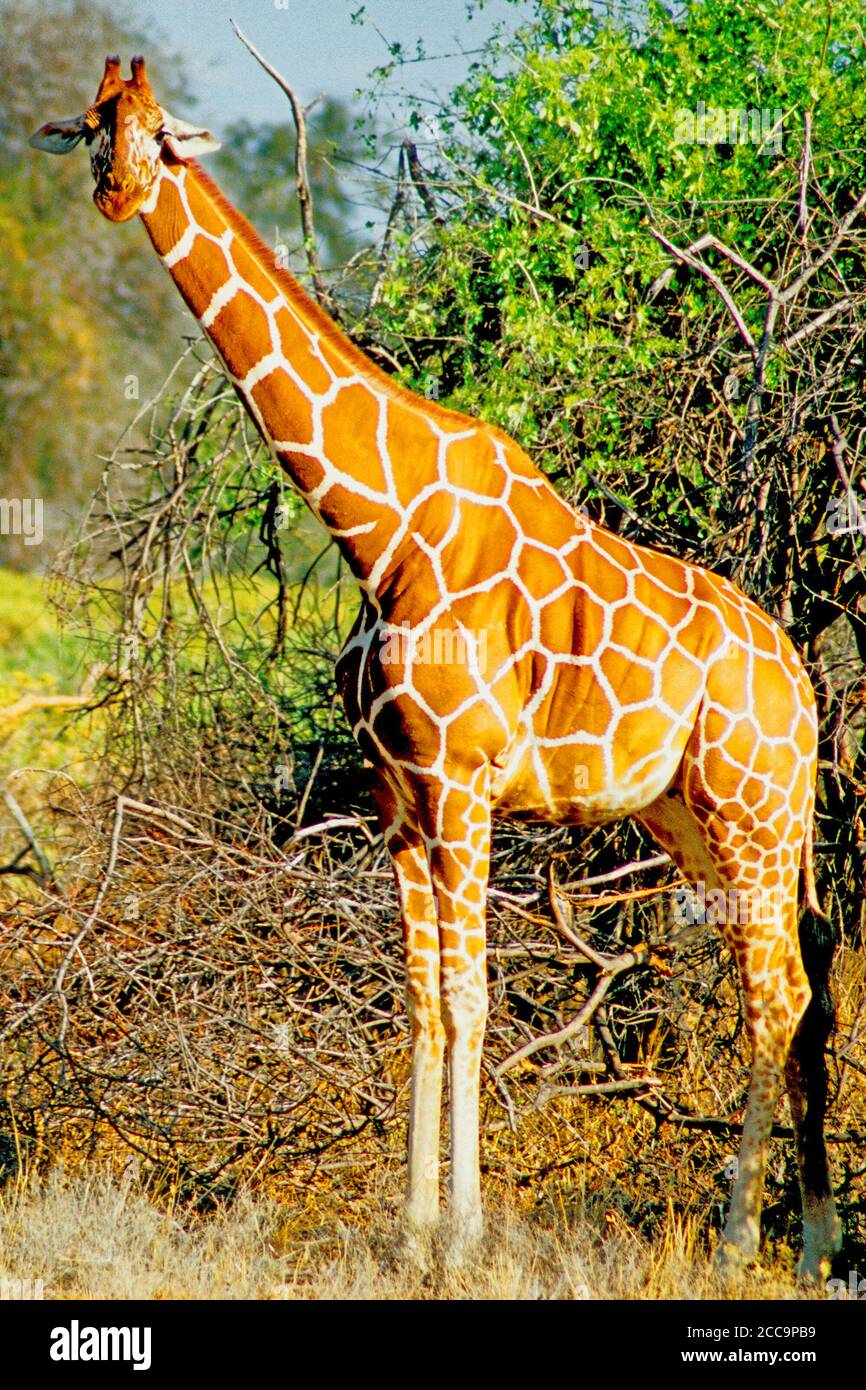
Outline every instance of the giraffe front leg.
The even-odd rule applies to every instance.
[[[470,785],[450,786],[425,819],[424,828],[438,910],[442,1015],[448,1044],[451,1157],[449,1228],[450,1262],[459,1264],[483,1232],[479,1151],[481,1062],[488,1007],[486,961],[486,900],[490,846],[490,812],[485,769],[479,769]]]
[[[406,977],[406,996],[412,1050],[408,1134],[408,1172],[403,1214],[408,1234],[407,1253],[421,1255],[421,1249],[411,1237],[428,1233],[438,1220],[440,1121],[444,1056],[444,1031],[440,1014],[438,921],[425,844],[409,812],[383,782],[374,792],[385,839],[392,861],[402,915]]]
[[[438,973],[436,924],[426,917],[421,920],[404,915],[404,933],[407,980],[407,1001],[412,1047],[408,1136],[408,1167],[404,1214],[407,1227],[423,1232],[429,1231],[439,1217],[439,1154],[444,1054],[444,1037],[438,993]],[[435,918],[434,899],[430,896],[431,910]],[[418,863],[413,854],[413,869]]]

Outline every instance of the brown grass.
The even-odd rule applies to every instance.
[[[792,1277],[790,1252],[783,1249],[767,1254],[761,1267],[724,1281],[701,1252],[694,1222],[669,1213],[658,1239],[652,1244],[628,1230],[607,1228],[589,1212],[525,1214],[516,1203],[498,1204],[482,1246],[461,1270],[450,1269],[436,1240],[425,1266],[400,1257],[395,1219],[381,1210],[395,1205],[399,1191],[392,1175],[380,1174],[376,1189],[380,1214],[350,1225],[347,1207],[335,1205],[330,1221],[311,1226],[285,1206],[263,1196],[245,1196],[204,1216],[147,1195],[133,1178],[117,1180],[103,1174],[71,1178],[55,1172],[47,1181],[21,1180],[7,1188],[0,1201],[0,1279],[42,1280],[48,1299],[603,1299],[810,1299],[825,1296],[822,1289],[802,1285]]]

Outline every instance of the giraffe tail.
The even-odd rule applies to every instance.
[[[814,809],[808,817],[803,844],[802,858],[803,878],[806,904],[811,911],[824,921],[828,921],[827,915],[822,908],[817,893],[814,866]]]

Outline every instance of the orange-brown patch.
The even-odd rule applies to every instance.
[[[231,255],[240,277],[267,302],[273,300],[278,293],[279,287],[274,277],[276,270],[273,251],[268,250],[269,263],[261,264],[257,257],[237,235],[231,243]]]
[[[650,565],[653,577],[667,588],[680,595],[686,596],[689,581],[687,567],[680,561],[674,557],[657,552],[647,552],[651,557]]]
[[[675,597],[659,587],[653,578],[640,571],[633,578],[635,600],[660,619],[669,630],[684,620],[692,605],[689,599]]]
[[[596,795],[604,789],[606,776],[602,751],[596,745],[576,745],[567,747],[545,748],[542,752],[542,760],[547,773],[552,797],[555,802],[578,803],[583,799]],[[580,818],[578,813],[574,819]]]
[[[390,623],[414,627],[428,616],[436,604],[438,595],[436,575],[431,560],[411,538],[397,548],[394,569],[384,577],[379,593],[382,610]]]
[[[563,667],[558,673],[548,696],[539,707],[534,723],[537,728],[549,737],[564,737],[581,733],[596,736],[604,735],[610,727],[613,719],[613,710],[606,696],[589,671]]]
[[[173,267],[172,274],[181,293],[196,315],[200,317],[208,307],[214,294],[223,286],[230,276],[229,268],[221,248],[199,237],[195,241],[191,253]]]
[[[358,497],[356,493],[340,484],[334,484],[319,502],[322,517],[329,529],[348,529],[371,522],[377,523],[368,533],[354,536],[351,543],[353,552],[364,566],[371,567],[380,554],[398,526],[399,520],[397,513],[379,503]]]
[[[638,557],[633,547],[610,532],[599,529],[593,529],[592,536],[594,549],[605,552],[614,565],[628,572],[639,571],[640,565]]]
[[[796,711],[792,705],[790,685],[787,679],[779,670],[778,662],[756,655],[754,662],[753,688],[754,692],[754,716],[763,733],[774,738],[785,738],[792,733],[796,719]]]
[[[722,745],[722,749],[714,748],[707,751],[704,761],[703,777],[716,805],[721,800],[732,797],[738,800],[743,773],[741,764],[748,762],[748,749],[744,743],[739,744],[735,733],[733,745],[729,739]]]
[[[492,497],[500,497],[504,491],[506,479],[505,469],[497,462],[493,439],[479,423],[467,436],[446,441],[445,448],[446,475],[449,483],[454,487]]]
[[[156,208],[148,220],[149,231],[153,232],[161,255],[166,256],[181,238],[188,225],[187,213],[183,205],[178,187],[171,178],[163,178],[160,185]]]
[[[756,610],[750,617],[749,629],[751,641],[758,652],[770,655],[778,662],[778,637],[770,619]]]
[[[659,749],[671,732],[670,720],[659,710],[652,708],[623,715],[617,723],[613,744],[614,774],[617,781],[627,782],[634,764]]]
[[[473,704],[447,726],[446,743],[449,764],[454,767],[477,761],[481,757],[494,757],[503,740],[502,724],[491,712],[488,706],[479,700]]]
[[[323,410],[324,452],[332,461],[337,462],[342,472],[380,493],[386,491],[386,480],[377,442],[377,433],[381,398],[363,385],[343,386],[334,401]]]
[[[187,176],[184,182],[191,216],[197,227],[213,236],[220,237],[226,230],[226,220],[222,211],[195,178]],[[231,248],[234,254],[236,241]]]
[[[348,354],[344,351],[341,343],[331,341],[324,333],[319,339],[319,349],[327,365],[335,377],[348,377],[356,375],[358,370],[358,364],[353,362]]]
[[[422,956],[427,953],[438,952],[439,947],[438,936],[435,938],[431,935],[415,927],[412,932],[411,943],[411,948],[413,952]],[[411,892],[407,897],[406,916],[417,921],[426,901],[418,892]]]
[[[466,646],[457,633],[428,633],[418,650],[418,658],[412,663],[411,676],[413,686],[420,696],[443,716],[449,714],[474,694],[476,687],[467,662]]]
[[[626,575],[605,553],[593,544],[587,543],[580,547],[572,561],[576,576],[596,593],[603,602],[610,603],[625,599],[628,589]],[[599,539],[596,531],[593,535],[594,540]]]
[[[619,644],[650,662],[657,662],[670,641],[670,634],[662,621],[639,610],[629,607],[615,615],[613,629],[615,640]],[[666,658],[662,686],[665,691],[667,672],[675,668],[676,658]]]
[[[725,650],[725,661],[736,662],[743,660],[739,649],[730,645],[730,630],[725,625],[722,615],[715,606],[710,609],[702,607],[695,607],[683,625],[678,628],[677,639],[679,646],[703,659],[721,648]],[[682,620],[681,610],[673,621]],[[684,607],[687,612],[689,607],[688,602]]]
[[[708,680],[708,688],[713,699],[721,704],[734,715],[746,710],[750,704],[749,675],[749,662],[745,654],[738,648],[736,656],[724,657],[713,668]]]
[[[298,444],[309,445],[313,438],[313,412],[309,401],[283,369],[278,368],[255,385],[250,393],[254,402],[262,413],[272,438],[291,441]]]
[[[543,608],[540,617],[541,646],[548,652],[572,655],[591,655],[597,650],[603,637],[605,613],[601,603],[583,592],[571,593]]]
[[[599,658],[601,670],[611,685],[621,706],[650,700],[653,695],[653,673],[649,668],[633,661],[620,652],[605,648]]]
[[[661,687],[663,697],[670,706],[678,711],[684,712],[695,704],[704,687],[704,673],[696,661],[674,655],[665,664]]]
[[[764,850],[771,850],[777,848],[778,838],[775,832],[769,827],[765,825],[756,825],[751,832],[751,839]]]
[[[443,570],[450,591],[454,592],[483,583],[502,573],[508,566],[517,542],[517,534],[513,523],[502,508],[468,501],[464,498],[459,500],[460,520],[460,532],[446,545],[442,553]]]
[[[283,354],[314,395],[323,395],[332,383],[332,378],[321,361],[311,349],[309,336],[302,328],[295,314],[288,308],[278,308],[274,316]]]
[[[530,544],[524,545],[520,553],[518,564],[518,572],[530,594],[537,599],[545,599],[550,594],[561,588],[569,576],[560,561],[554,556]]]
[[[412,531],[421,535],[429,546],[438,546],[452,525],[457,504],[456,500],[450,492],[441,489],[435,492],[417,508],[410,508],[410,522]]]
[[[420,412],[399,401],[389,400],[387,408],[388,423],[387,434],[388,450],[393,466],[398,497],[402,506],[407,506],[420,491],[436,481],[438,474],[438,462],[439,439]]]
[[[374,722],[374,732],[383,745],[398,758],[404,759],[423,767],[430,767],[438,756],[440,749],[440,735],[438,726],[408,694],[401,694],[383,705],[376,715]]]
[[[441,804],[442,825],[446,840],[459,841],[466,837],[470,816],[470,812],[475,803],[473,798],[460,786],[449,788]],[[449,867],[454,861],[454,857],[449,848],[445,847],[438,851],[438,859],[442,870],[447,874]],[[486,844],[488,836],[482,832],[482,840]],[[489,818],[485,817],[485,823],[489,824]]]
[[[517,478],[513,483],[508,499],[508,505],[517,519],[522,533],[527,540],[539,542],[552,548],[559,549],[574,539],[579,532],[579,524],[575,513],[548,487],[535,487]]]
[[[318,460],[304,454],[295,454],[290,450],[278,450],[277,457],[281,464],[290,475],[298,487],[305,493],[310,493],[318,487],[324,478],[324,470]]]
[[[272,349],[269,320],[264,310],[249,295],[239,290],[230,302],[221,309],[214,321],[210,331],[218,345],[222,356],[233,375],[242,378]]]
[[[745,805],[753,810],[767,797],[767,786],[757,778],[748,778],[741,788],[741,798]]]

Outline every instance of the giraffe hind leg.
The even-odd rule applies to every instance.
[[[786,889],[763,892],[758,864],[737,872],[732,856],[723,861],[716,846],[731,839],[731,827],[713,822],[713,816],[700,821],[676,790],[654,802],[639,818],[671,856],[692,884],[703,882],[706,889],[721,888],[727,909],[717,923],[736,960],[744,996],[753,1057],[747,1105],[729,1212],[718,1257],[727,1268],[747,1262],[757,1255],[767,1146],[792,1040],[812,993],[802,963],[796,928],[797,875],[789,873]]]

